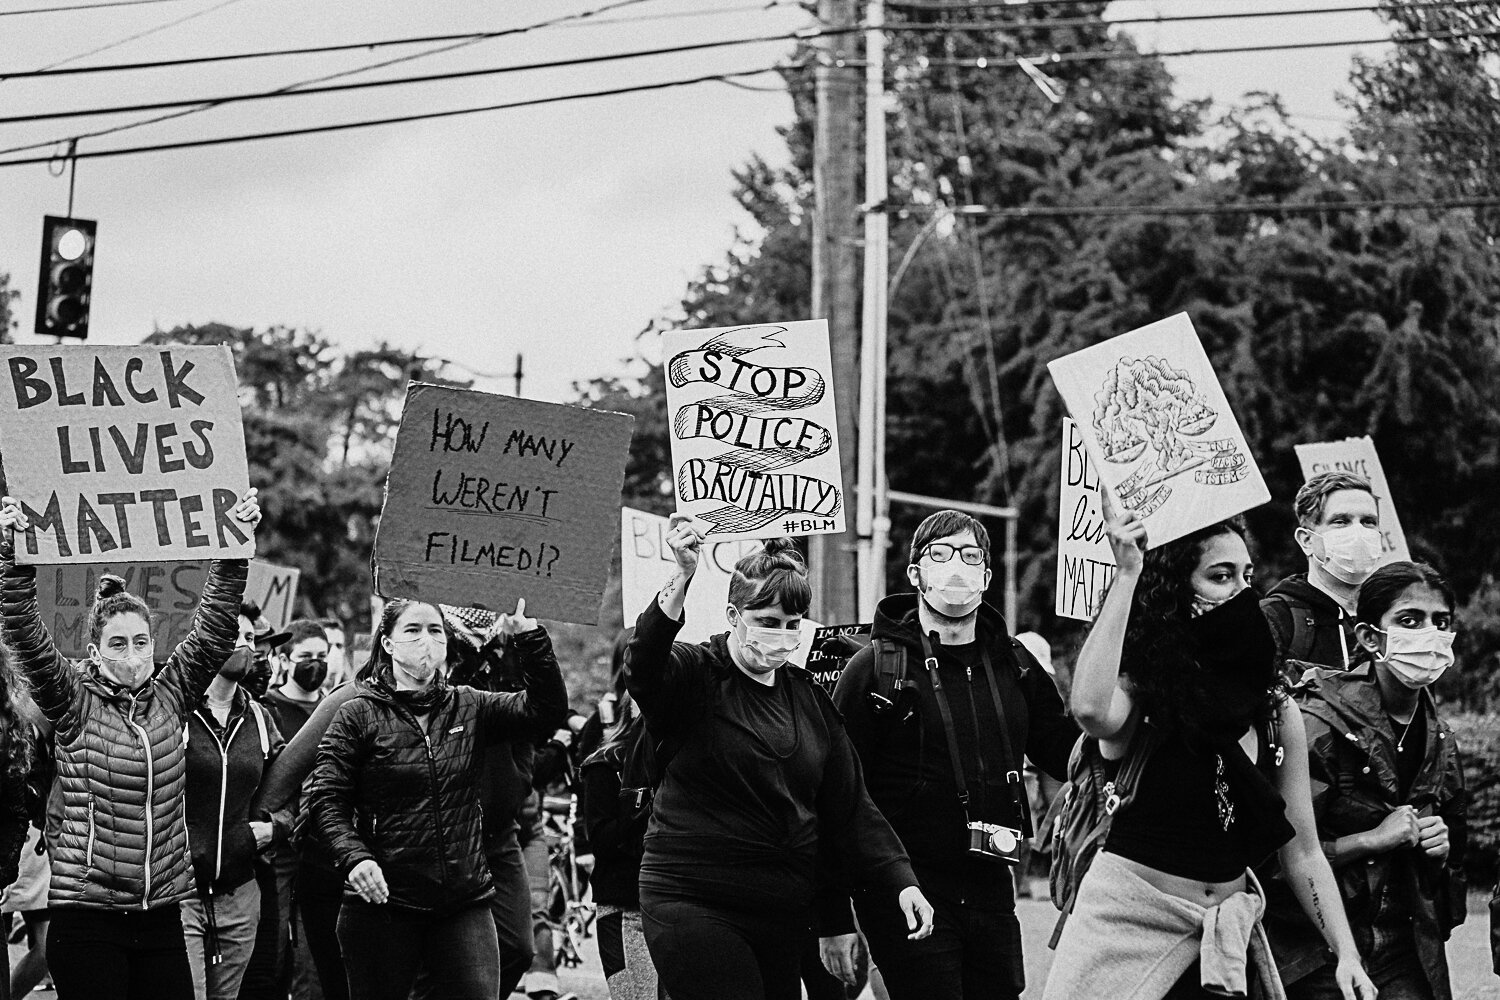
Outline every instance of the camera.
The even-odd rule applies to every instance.
[[[997,860],[1007,864],[1016,865],[1020,863],[1024,836],[1020,830],[999,825],[977,821],[971,821],[967,823],[969,834],[969,852]]]

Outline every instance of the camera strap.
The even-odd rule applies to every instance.
[[[981,647],[982,665],[997,714],[1001,747],[1006,768],[1006,782],[1016,808],[1022,832],[1028,837],[1033,835],[1033,825],[1024,794],[1024,784],[1019,769],[1019,760],[1014,754],[1009,736],[1007,720],[988,650]],[[938,660],[930,637],[924,633],[921,637],[925,666],[928,672],[944,730],[959,799],[967,817],[970,798],[950,707],[939,673]]]

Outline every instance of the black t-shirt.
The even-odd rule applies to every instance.
[[[1421,769],[1426,747],[1426,725],[1424,711],[1419,703],[1409,725],[1391,718],[1392,733],[1396,743],[1396,761],[1401,795],[1404,800],[1409,797],[1414,781]]]

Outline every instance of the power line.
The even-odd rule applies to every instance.
[[[208,147],[254,141],[338,132],[395,124],[442,119],[488,112],[538,106],[578,100],[655,91],[759,75],[780,70],[783,66],[773,66],[760,69],[708,75],[615,88],[546,97],[475,107],[453,109],[282,130],[94,151],[79,151],[69,156],[73,160],[96,159],[144,153]],[[37,156],[0,161],[0,167],[41,164],[51,162],[55,157]]]
[[[624,52],[475,69],[307,88],[295,90],[277,90],[211,97],[201,97],[94,108],[0,116],[0,124],[7,124],[183,107],[204,104],[219,105],[275,98],[303,96],[498,75],[526,71],[592,65],[631,59],[709,50],[744,45],[793,40],[805,40],[835,34],[852,33],[860,28],[799,31],[793,33],[695,43]]]
[[[0,80],[162,69],[265,58],[273,58],[334,53],[397,46],[416,45],[496,38],[515,33],[518,29],[511,28],[492,31],[392,38],[345,43],[209,55],[57,69],[50,67],[34,70],[0,71]],[[609,20],[596,23],[616,23]]]
[[[91,3],[62,6],[0,11],[0,17],[64,12],[163,3],[181,2],[181,0],[106,0],[106,2]]]
[[[223,102],[210,101],[187,109],[150,117],[98,130],[0,150],[0,156],[66,144],[75,149],[77,142],[119,133],[137,128],[190,116],[220,106]],[[367,64],[347,70],[299,81],[276,89],[275,93],[286,93],[303,87],[412,61],[478,44],[487,38],[471,38],[409,54]],[[597,14],[641,3],[648,0],[617,0],[603,6],[505,30],[505,35],[514,35],[551,27],[592,17]]]
[[[1146,216],[1156,217],[1279,214],[1314,214],[1380,210],[1414,210],[1500,207],[1500,197],[1463,197],[1458,198],[1400,199],[1369,199],[1332,202],[1243,202],[1212,205],[1136,205],[1030,206],[996,207],[973,205],[951,207],[944,205],[888,205],[885,211],[900,216],[930,212],[951,212],[957,215],[1018,219],[1033,218],[1072,218]]]
[[[241,0],[222,0],[215,5],[183,16],[142,31],[129,35],[81,53],[76,54],[40,68],[40,72],[54,71],[69,63],[119,47],[129,43],[170,29],[192,20],[202,17],[239,2]],[[8,77],[0,76],[0,83]]]
[[[1278,43],[1225,47],[1172,50],[1134,51],[1120,49],[1098,50],[1030,56],[1023,57],[1038,66],[1080,63],[1135,61],[1198,56],[1298,50],[1388,44],[1413,44],[1430,41],[1500,37],[1500,29],[1485,31],[1463,31],[1426,33],[1346,40]],[[950,59],[920,57],[921,67],[994,68],[1012,68],[1018,66],[1020,57],[1012,55]],[[849,65],[863,65],[860,61],[849,60]]]
[[[1381,4],[1369,4],[1358,6],[1327,7],[1296,9],[1280,9],[1113,18],[1084,18],[996,21],[949,21],[885,24],[885,30],[900,32],[1011,31],[1101,27],[1105,28],[1122,25],[1152,25],[1180,22],[1225,21],[1255,18],[1290,17],[1327,14],[1376,12],[1387,8]],[[1492,7],[1496,0],[1432,0],[1403,8],[1410,10],[1440,9],[1447,10],[1477,6]]]
[[[1031,9],[1079,4],[1083,0],[889,0],[887,6],[893,9],[901,9],[933,11],[996,9]]]

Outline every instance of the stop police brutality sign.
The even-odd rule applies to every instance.
[[[233,519],[230,513],[249,484],[236,376],[228,347],[160,345],[109,347],[0,347],[0,448],[8,493],[19,501],[32,526],[17,539],[17,562],[30,564],[129,562],[252,557],[255,545],[251,527]]]

